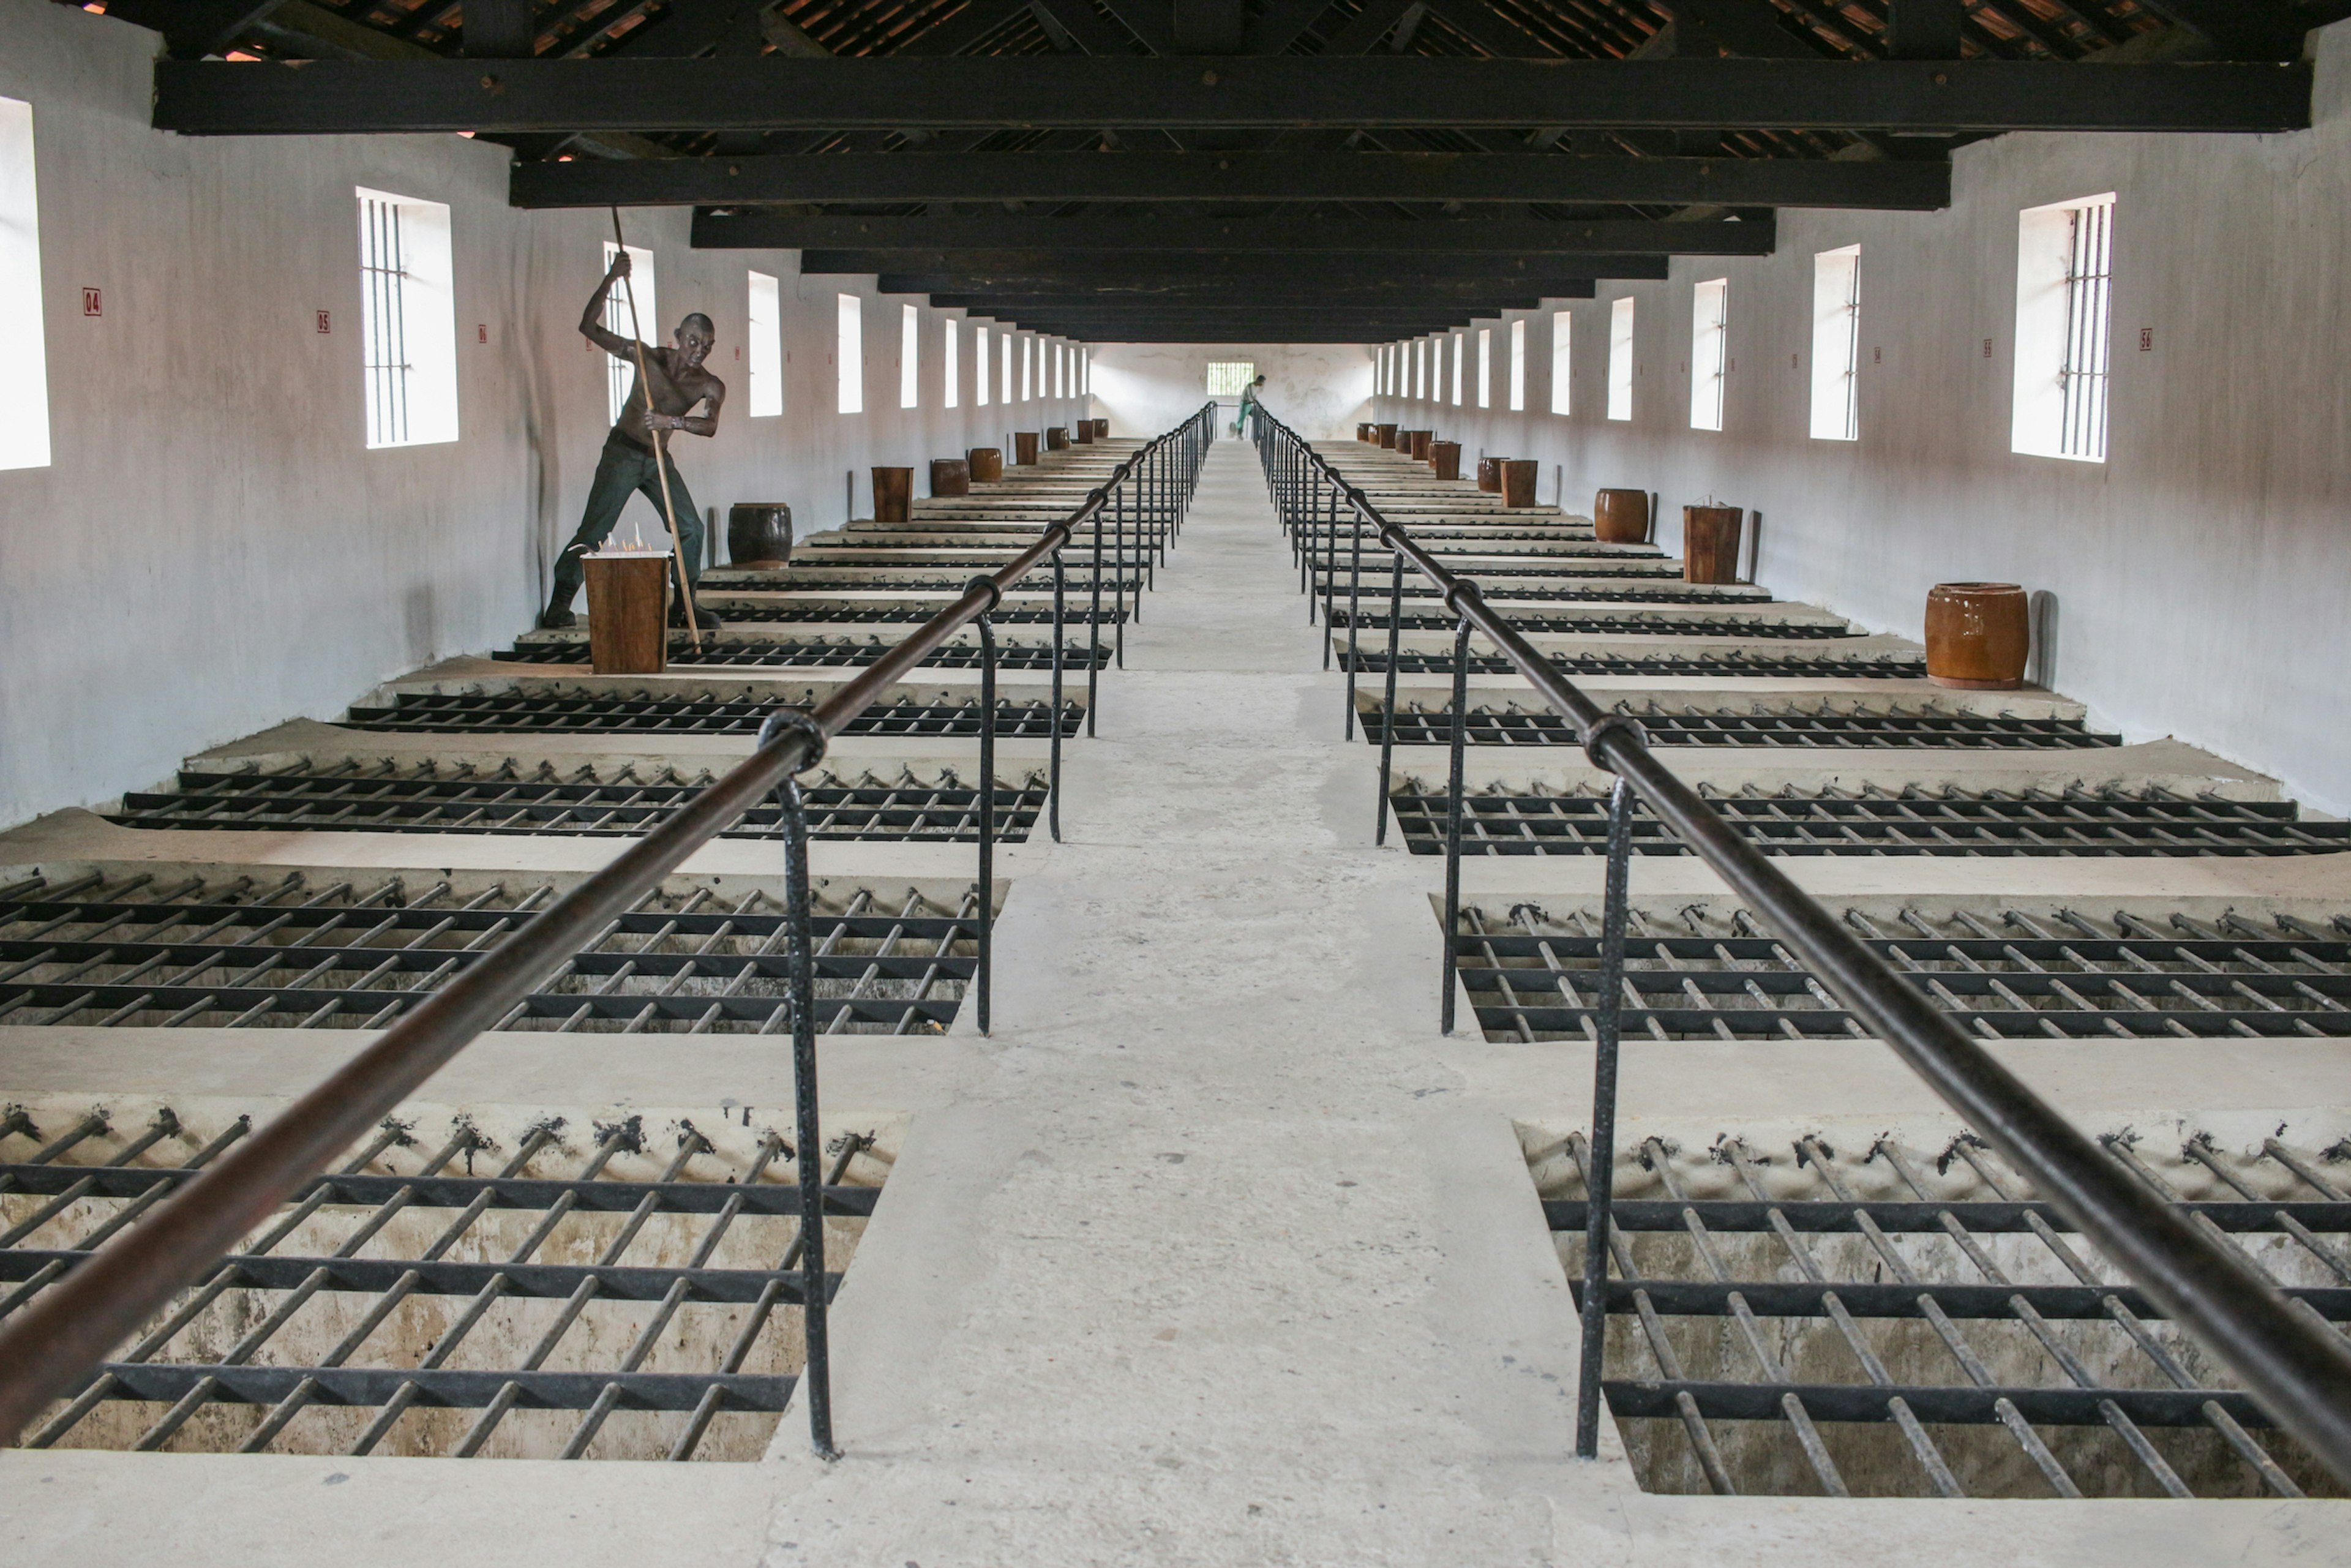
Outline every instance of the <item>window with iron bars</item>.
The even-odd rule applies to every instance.
[[[446,442],[458,438],[449,207],[360,187],[360,325],[366,444],[374,448]]]
[[[607,295],[602,323],[608,331],[633,342],[645,340],[639,323],[657,321],[654,257],[649,250],[627,246],[632,265],[631,277],[617,284]],[[633,356],[607,355],[609,417],[616,423],[622,416],[638,369]],[[621,248],[608,240],[602,246],[604,264],[609,267]]]
[[[2095,463],[2106,460],[2109,419],[2111,299],[2115,196],[2109,193],[2027,209],[2020,214],[2011,448],[2016,453]]]
[[[1252,382],[1256,373],[1253,361],[1211,361],[1207,368],[1207,395],[1213,397],[1238,397]]]

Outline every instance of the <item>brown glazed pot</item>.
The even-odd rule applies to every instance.
[[[727,543],[731,565],[754,568],[779,568],[789,564],[793,539],[790,507],[781,503],[737,503],[729,508]]]
[[[1359,443],[1368,443],[1375,440],[1375,426],[1368,422],[1358,423],[1356,438]]]
[[[1393,423],[1376,423],[1374,428],[1375,444],[1382,449],[1394,450],[1398,446],[1398,427]]]
[[[1620,488],[1602,488],[1596,492],[1593,507],[1594,535],[1599,543],[1638,544],[1648,541],[1650,520],[1648,493],[1641,490]]]
[[[1003,467],[1002,453],[1000,448],[985,447],[969,449],[967,459],[969,466],[969,479],[974,482],[994,483],[1001,481]]]
[[[1486,456],[1479,459],[1476,473],[1477,484],[1479,490],[1485,492],[1499,493],[1500,486],[1500,467],[1505,459],[1496,456]]]
[[[1461,445],[1458,442],[1433,441],[1430,447],[1430,461],[1436,478],[1446,480],[1458,480],[1460,476]]]
[[[1685,580],[1689,583],[1724,585],[1737,582],[1744,509],[1715,506],[1685,506],[1684,530]]]
[[[1530,508],[1537,505],[1535,496],[1539,466],[1538,461],[1531,459],[1502,459],[1499,463],[1499,482],[1502,505],[1507,507]]]
[[[1071,443],[1070,431],[1065,427],[1048,427],[1045,432],[1047,449],[1051,450],[1067,450]]]
[[[584,559],[591,663],[598,674],[638,674],[662,673],[666,667],[667,632],[665,622],[672,570],[671,557],[666,552],[618,558],[590,555]]]
[[[872,470],[873,521],[884,523],[904,523],[910,520],[914,469],[910,467],[875,466]]]
[[[962,497],[969,495],[971,466],[968,458],[941,458],[930,460],[930,487],[932,497]]]
[[[1016,465],[1034,465],[1038,463],[1039,434],[1035,432],[1019,432],[1014,434],[1015,451],[1014,461]]]
[[[2028,595],[2018,584],[1993,582],[1953,582],[1936,585],[1929,592],[1926,614],[1926,663],[1929,680],[1938,685],[1963,689],[2011,690],[2022,686],[2030,649]]]

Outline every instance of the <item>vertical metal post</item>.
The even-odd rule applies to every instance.
[[[801,1376],[810,1418],[810,1443],[816,1455],[828,1460],[839,1457],[833,1441],[830,1389],[822,1203],[821,1132],[819,1111],[807,819],[797,779],[788,776],[778,788],[778,798],[786,842],[786,918],[790,930],[788,971],[793,1024],[793,1077],[795,1096],[805,1363]],[[802,716],[801,723],[813,732],[815,727]]]
[[[1113,578],[1114,607],[1117,621],[1116,654],[1118,667],[1123,669],[1123,628],[1126,618],[1126,603],[1124,573],[1126,562],[1125,497],[1122,491],[1116,519],[1115,553],[1117,558]],[[1139,517],[1144,497],[1138,494],[1136,499]],[[1140,602],[1134,606],[1135,619],[1140,620]]]
[[[992,905],[992,865],[995,831],[994,815],[995,793],[994,770],[996,726],[997,654],[990,615],[996,601],[993,586],[980,577],[971,586],[987,585],[991,592],[990,611],[975,619],[982,648],[978,803],[979,820],[977,870],[979,897],[975,1019],[983,1036],[990,1032]],[[1057,711],[1052,721],[1057,733],[1061,721]]]
[[[1404,559],[1399,549],[1393,556],[1389,633],[1381,726],[1381,753],[1374,844],[1384,844],[1388,814],[1399,649]]]
[[[1340,493],[1335,476],[1326,478],[1330,492],[1329,517],[1325,534],[1322,612],[1324,631],[1323,668],[1329,669],[1332,650],[1332,612],[1335,601],[1336,534]]]
[[[1459,847],[1464,787],[1466,737],[1468,724],[1467,680],[1470,622],[1464,616],[1458,631],[1454,655],[1453,707],[1446,841],[1444,988],[1441,1003],[1441,1033],[1451,1035],[1455,1022],[1458,961],[1456,944],[1459,899]]]
[[[1346,662],[1346,687],[1343,738],[1351,742],[1354,732],[1354,700],[1358,676],[1358,654],[1363,517],[1351,507],[1351,552],[1350,622]]]
[[[1586,1166],[1587,1222],[1582,1292],[1581,1366],[1577,1400],[1576,1455],[1584,1460],[1596,1458],[1604,1365],[1614,1124],[1616,1108],[1634,794],[1628,783],[1619,778],[1611,791],[1601,958],[1594,1020],[1596,1035],[1590,1156]]]
[[[1088,693],[1086,731],[1089,737],[1095,737],[1095,716],[1099,684],[1098,653],[1093,651],[1100,634],[1102,561],[1102,530],[1101,525],[1102,512],[1107,507],[1097,507],[1091,519],[1092,529],[1092,582],[1087,681]],[[1121,478],[1113,488],[1122,494],[1126,481]]]
[[[1061,549],[1057,546],[1051,557],[1054,576],[1052,632],[1051,707],[1053,717],[1050,732],[1049,781],[1049,827],[1053,841],[1061,841],[1060,820],[1062,740],[1061,728],[1065,653],[1065,570]],[[1093,639],[1090,636],[1087,653],[1090,669],[1095,659]]]

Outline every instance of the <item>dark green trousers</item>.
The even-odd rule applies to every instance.
[[[616,435],[605,443],[579,528],[556,562],[550,602],[554,608],[569,608],[584,580],[583,557],[598,549],[612,531],[632,492],[643,495],[660,518],[663,504],[661,478],[653,451]],[[673,456],[666,459],[670,501],[675,512],[686,577],[690,583],[698,583],[702,566],[705,528],[702,515],[678,471]]]

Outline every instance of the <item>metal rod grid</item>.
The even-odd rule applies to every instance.
[[[741,572],[732,581],[722,577],[712,585],[716,593],[750,591],[956,593],[966,580],[952,576],[925,577],[904,575],[899,568],[871,568],[869,577],[852,577]],[[1129,594],[1139,594],[1144,585],[1141,574],[1123,577],[1113,572],[1102,579],[1104,586]]]
[[[2340,1488],[2138,1288],[2111,1281],[2116,1269],[2065,1216],[1970,1134],[1923,1153],[1886,1136],[1862,1149],[1837,1149],[1817,1135],[1773,1147],[1726,1133],[1696,1148],[1652,1136],[1613,1161],[1604,1294],[1607,1348],[1603,1390],[1646,1490],[1751,1494],[2133,1497],[2340,1495]],[[2341,1145],[2320,1153],[2269,1138],[2257,1148],[2228,1150],[2199,1134],[2173,1155],[2117,1134],[2100,1141],[2151,1193],[2265,1274],[2303,1317],[2324,1327],[2351,1319],[2351,1197],[2325,1167],[2351,1154]],[[1536,1177],[1579,1310],[1592,1289],[1585,1179],[1593,1157],[1582,1133],[1533,1153]]]
[[[1689,706],[1675,712],[1654,701],[1639,708],[1621,705],[1617,711],[1636,717],[1655,745],[1860,748],[2089,748],[2119,746],[2120,737],[2089,731],[2082,720],[1978,714],[1888,703],[1874,712],[1849,699],[1842,711],[1824,701],[1809,713],[1791,703],[1789,712],[1765,713],[1707,710]],[[1474,746],[1580,746],[1580,729],[1559,713],[1523,710],[1514,701],[1499,709],[1483,705],[1469,711],[1466,739]],[[1393,744],[1409,746],[1448,745],[1453,727],[1449,706],[1433,708],[1414,701],[1394,717]],[[1379,722],[1387,712],[1374,698],[1362,697],[1367,739],[1391,727]]]
[[[362,730],[444,733],[754,733],[778,704],[771,697],[657,696],[644,691],[633,694],[544,692],[398,694],[392,707],[353,707],[343,724]],[[981,727],[977,702],[923,702],[902,699],[873,703],[843,727],[842,734],[863,736],[977,736]],[[1007,737],[1044,738],[1051,733],[1051,709],[1046,703],[1005,701],[998,704],[997,733]],[[1061,734],[1074,735],[1085,714],[1082,705],[1071,701],[1061,711]]]
[[[1729,651],[1719,653],[1687,654],[1552,653],[1549,662],[1565,674],[1583,675],[1648,675],[1845,679],[1925,679],[1924,660],[1907,658],[1809,658]],[[1451,674],[1450,653],[1405,649],[1395,659],[1399,674],[1426,675]],[[1384,674],[1388,661],[1383,650],[1359,649],[1351,664],[1343,659],[1340,668],[1360,674]],[[1472,653],[1467,664],[1473,674],[1508,674],[1514,668],[1500,655]]]
[[[751,1125],[647,1127],[639,1120],[575,1128],[550,1113],[504,1143],[465,1118],[420,1141],[414,1120],[392,1119],[332,1172],[301,1187],[198,1286],[31,1424],[26,1446],[169,1450],[643,1459],[758,1459],[793,1390],[802,1363],[799,1163],[786,1134]],[[241,1117],[206,1139],[162,1108],[141,1128],[114,1125],[103,1111],[47,1128],[14,1106],[0,1122],[0,1320],[13,1313],[248,1134]],[[834,1288],[888,1166],[871,1155],[871,1134],[836,1137],[821,1181]]]
[[[2156,786],[2140,790],[2020,790],[1824,789],[1816,794],[1770,793],[1750,785],[1736,795],[1701,789],[1716,810],[1761,848],[1779,854],[1885,854],[2087,856],[2280,855],[2351,851],[2351,822],[2302,821],[2295,802],[2230,800],[2208,794],[2188,797]],[[1607,800],[1600,792],[1496,790],[1465,797],[1459,852],[1475,855],[1601,854],[1607,839]],[[1441,854],[1448,797],[1418,779],[1409,779],[1388,799],[1412,853]],[[1651,855],[1688,854],[1688,846],[1646,811],[1636,810],[1632,853]]]
[[[1826,639],[1860,637],[1867,634],[1842,622],[1827,622],[1771,618],[1779,612],[1768,601],[1755,601],[1751,618],[1684,618],[1630,612],[1622,615],[1525,612],[1518,618],[1522,630],[1533,633],[1604,634],[1608,633],[1754,639]],[[1444,613],[1408,611],[1394,621],[1398,630],[1451,632],[1458,624],[1458,617]],[[1368,608],[1353,618],[1340,611],[1339,626],[1357,625],[1365,630],[1388,630],[1392,618],[1384,608]]]
[[[833,639],[775,641],[720,637],[695,647],[681,638],[674,638],[666,658],[671,666],[848,667],[867,665],[889,651],[879,640],[860,643]],[[499,661],[528,664],[588,664],[592,661],[589,643],[584,637],[526,642],[492,655]],[[999,669],[1048,670],[1055,664],[1050,644],[1013,642],[999,645]],[[919,666],[927,669],[977,669],[980,653],[976,645],[955,643],[936,651]],[[1085,668],[1090,653],[1086,643],[1069,643],[1064,650],[1064,668]],[[1095,668],[1107,666],[1110,645],[1094,643],[1090,651]]]
[[[183,770],[177,792],[129,793],[109,821],[139,828],[346,830],[535,834],[636,835],[669,816],[716,780],[706,770],[689,779],[671,768],[643,779],[631,765],[604,777],[585,765],[563,777],[548,762],[528,775],[511,759],[496,771],[478,771],[471,765],[360,763],[226,773]],[[946,770],[931,780],[905,773],[894,781],[866,775],[850,781],[827,772],[803,787],[811,836],[816,839],[972,843],[978,838],[979,791]],[[1025,841],[1049,796],[1046,776],[1033,773],[1017,785],[998,780],[994,800],[996,832],[1010,841]],[[784,834],[778,807],[754,807],[720,836],[775,840]]]
[[[2070,907],[2045,912],[1992,906],[1880,916],[1848,908],[1844,923],[1927,1000],[1983,1040],[2351,1037],[2351,921],[2338,916],[2324,928],[2292,915],[2193,918],[2178,911],[2112,911],[2103,920]],[[1631,910],[1622,997],[1625,1033],[1655,1040],[1866,1038],[1870,1032],[1787,947],[1744,910],[1692,904],[1667,915]],[[1474,906],[1460,911],[1452,952],[1487,1039],[1493,1040],[1594,1040],[1603,919],[1598,909],[1556,914],[1522,903],[1499,913]]]
[[[731,598],[716,586],[700,601],[721,608],[729,625],[767,624],[920,624],[935,617],[936,609],[922,604],[893,604],[855,600],[831,603],[804,601],[748,601]],[[1000,624],[1042,625],[1051,623],[1054,612],[1046,607],[1006,604],[992,617]],[[1112,625],[1124,618],[1119,612],[1071,610],[1064,619],[1074,625]]]
[[[0,1025],[382,1029],[476,964],[494,945],[527,925],[553,898],[552,886],[496,886],[466,895],[443,881],[413,893],[400,879],[309,885],[298,873],[276,883],[164,875],[99,877],[95,873],[67,883],[13,887],[0,902]],[[559,1032],[777,1034],[790,1027],[786,913],[776,897],[674,884],[638,900],[494,1023],[497,1029]],[[815,1017],[820,1033],[943,1033],[954,1018],[977,961],[978,895],[967,892],[948,910],[911,889],[893,894],[863,888],[814,915]]]

